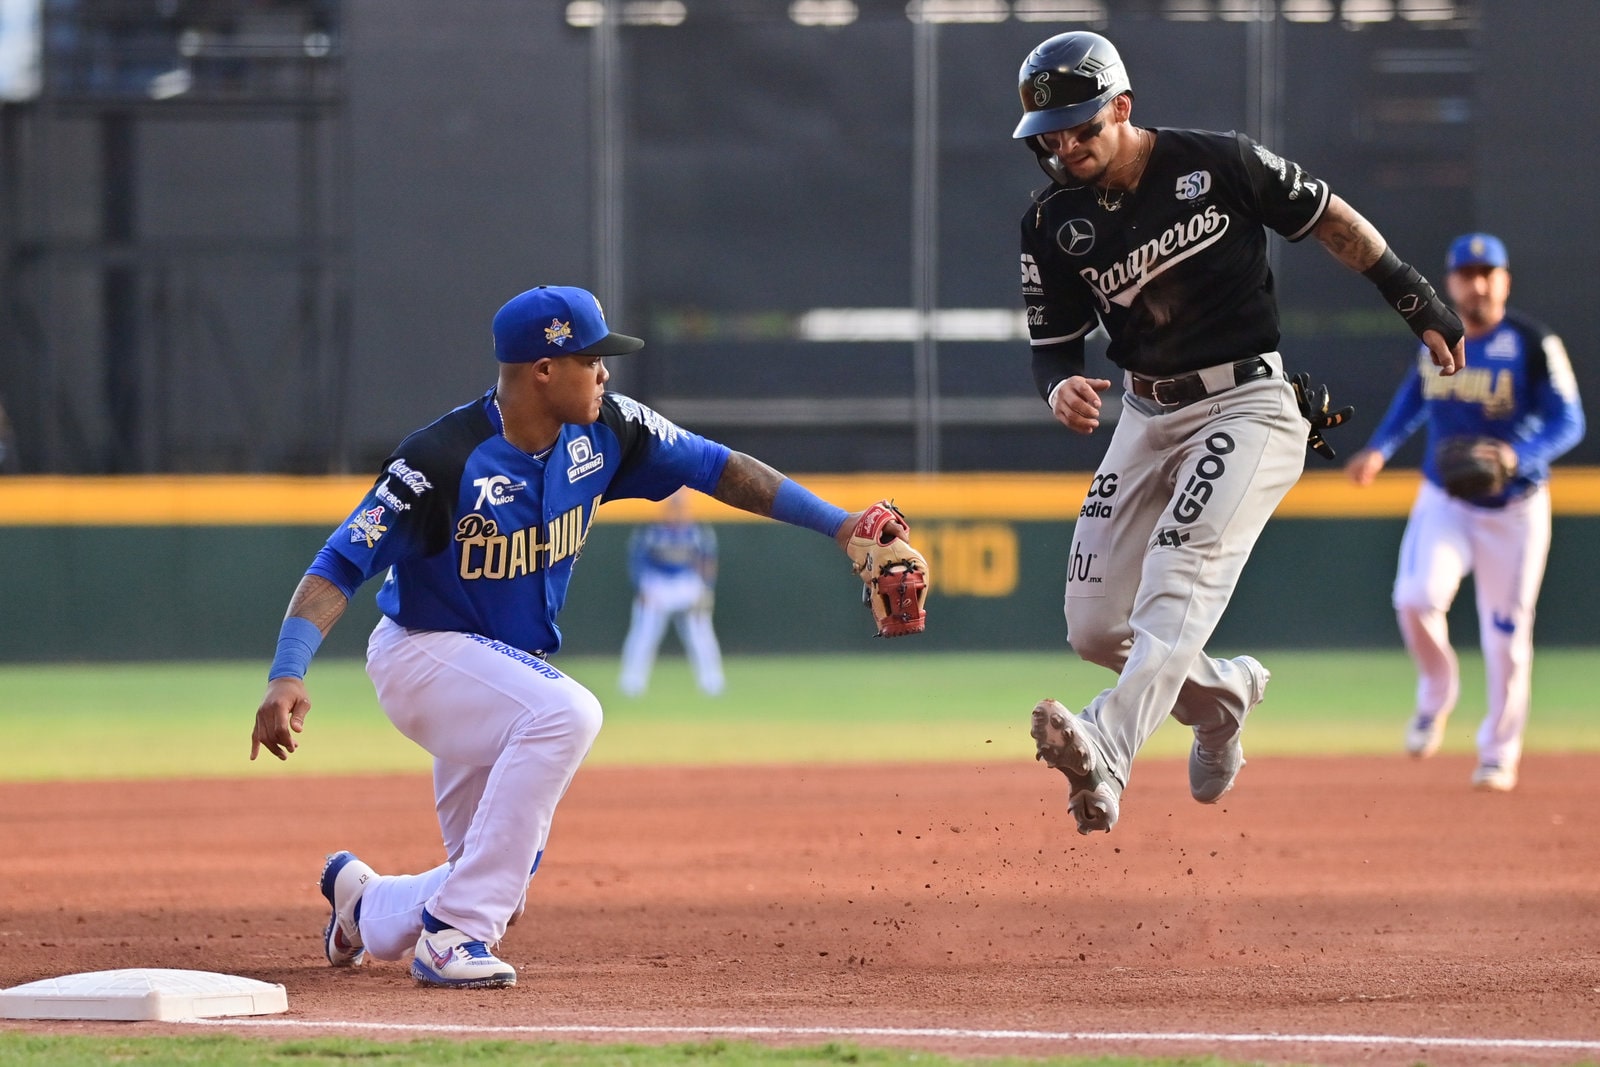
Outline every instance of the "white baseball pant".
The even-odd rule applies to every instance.
[[[633,603],[629,630],[622,649],[619,688],[626,695],[637,696],[645,691],[668,624],[674,624],[701,690],[710,695],[720,694],[725,686],[720,649],[713,627],[711,612],[705,607],[710,591],[702,577],[694,572],[668,576],[645,575]]]
[[[1487,689],[1487,711],[1476,736],[1480,763],[1515,768],[1520,759],[1531,700],[1534,614],[1551,541],[1551,502],[1547,485],[1500,509],[1481,508],[1459,500],[1425,480],[1411,510],[1403,538],[1392,600],[1405,644],[1417,667],[1416,712],[1442,720],[1454,710],[1460,687],[1458,660],[1449,640],[1447,614],[1465,575],[1473,574]]]
[[[361,898],[359,926],[363,942],[375,958],[393,960],[409,956],[422,932],[422,907],[442,922],[491,945],[501,939],[544,850],[557,805],[600,730],[603,710],[594,694],[541,659],[477,635],[446,631],[408,630],[384,618],[369,638],[367,668],[383,710],[397,728],[434,757],[434,784],[437,815],[446,854],[445,862],[419,875],[381,875],[368,883]]]

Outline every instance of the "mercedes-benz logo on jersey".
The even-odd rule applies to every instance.
[[[1060,248],[1070,256],[1085,256],[1093,247],[1096,234],[1092,223],[1087,218],[1074,218],[1063,224],[1057,234],[1057,242]]]

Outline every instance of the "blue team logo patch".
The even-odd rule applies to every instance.
[[[351,543],[364,543],[367,548],[371,549],[389,528],[381,523],[386,509],[380,505],[357,513],[348,524],[351,534],[350,539]]]
[[[604,469],[604,454],[595,452],[591,441],[587,438],[578,438],[568,442],[566,446],[571,463],[567,471],[568,483],[574,483],[582,478]]]

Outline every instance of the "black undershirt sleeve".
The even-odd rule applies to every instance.
[[[1048,346],[1032,348],[1032,371],[1039,394],[1048,402],[1052,390],[1062,381],[1069,377],[1083,375],[1085,368],[1085,341],[1081,336],[1072,340]]]

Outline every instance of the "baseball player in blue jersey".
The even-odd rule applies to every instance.
[[[638,528],[630,537],[628,549],[629,574],[634,590],[629,629],[622,648],[619,688],[624,695],[639,696],[645,691],[662,640],[669,624],[675,627],[702,692],[715,697],[723,691],[724,681],[720,649],[713,626],[712,614],[717,565],[717,540],[713,527],[691,521],[686,493],[680,490],[666,500],[663,520]]]
[[[1393,598],[1400,630],[1418,671],[1415,712],[1406,732],[1406,749],[1419,759],[1432,755],[1439,747],[1460,688],[1458,662],[1448,636],[1447,613],[1466,574],[1473,573],[1487,681],[1487,711],[1476,736],[1479,762],[1470,780],[1481,790],[1508,791],[1515,787],[1531,695],[1534,614],[1551,540],[1550,463],[1576,445],[1585,434],[1585,418],[1568,356],[1560,339],[1544,326],[1507,308],[1512,278],[1504,242],[1489,234],[1469,233],[1455,240],[1447,255],[1447,290],[1466,328],[1466,369],[1446,381],[1426,374],[1426,359],[1403,382],[1367,446],[1348,461],[1346,471],[1357,485],[1368,485],[1401,445],[1420,427],[1428,428],[1422,483],[1403,536]],[[1452,441],[1471,441],[1504,469],[1496,484],[1461,489],[1450,468],[1449,449]]]
[[[263,748],[282,760],[295,750],[310,707],[304,679],[315,650],[363,581],[386,574],[376,599],[383,616],[369,638],[367,667],[382,709],[400,731],[433,755],[437,815],[445,848],[445,861],[421,874],[381,875],[347,851],[328,856],[319,883],[332,911],[325,933],[325,956],[334,967],[412,956],[411,973],[420,983],[454,988],[514,985],[515,970],[492,951],[524,904],[529,880],[540,864],[557,804],[598,733],[603,712],[594,695],[548,660],[562,645],[557,623],[573,568],[601,503],[620,498],[662,499],[686,485],[740,509],[818,531],[848,550],[857,515],[848,514],[748,455],[684,430],[641,403],[606,391],[606,358],[639,350],[642,340],[609,331],[596,297],[581,288],[540,286],[510,299],[492,321],[499,380],[492,389],[405,438],[383,463],[374,485],[318,553],[292,597],[252,734],[251,759]],[[891,533],[907,531],[895,516]]]
[[[1038,702],[1030,720],[1038,758],[1068,780],[1068,806],[1082,834],[1113,828],[1136,752],[1169,715],[1194,729],[1189,764],[1191,795],[1212,804],[1230,789],[1244,762],[1241,734],[1247,714],[1263,699],[1270,674],[1254,657],[1215,658],[1205,650],[1266,521],[1302,472],[1307,442],[1340,419],[1285,376],[1266,230],[1294,242],[1311,236],[1345,266],[1368,277],[1424,343],[1441,374],[1452,374],[1461,360],[1460,324],[1423,277],[1397,257],[1374,227],[1311,173],[1242,135],[1132,125],[1132,84],[1112,42],[1094,33],[1070,32],[1045,40],[1024,60],[1017,82],[1024,115],[1015,130],[1050,179],[1021,218],[1021,275],[1036,386],[1058,421],[1077,434],[1097,431],[1108,380],[1085,375],[1085,337],[1099,325],[1111,336],[1107,357],[1123,371],[1122,411],[1073,530],[1064,591],[1068,638],[1078,656],[1117,672],[1117,681],[1076,714],[1052,698]]]

